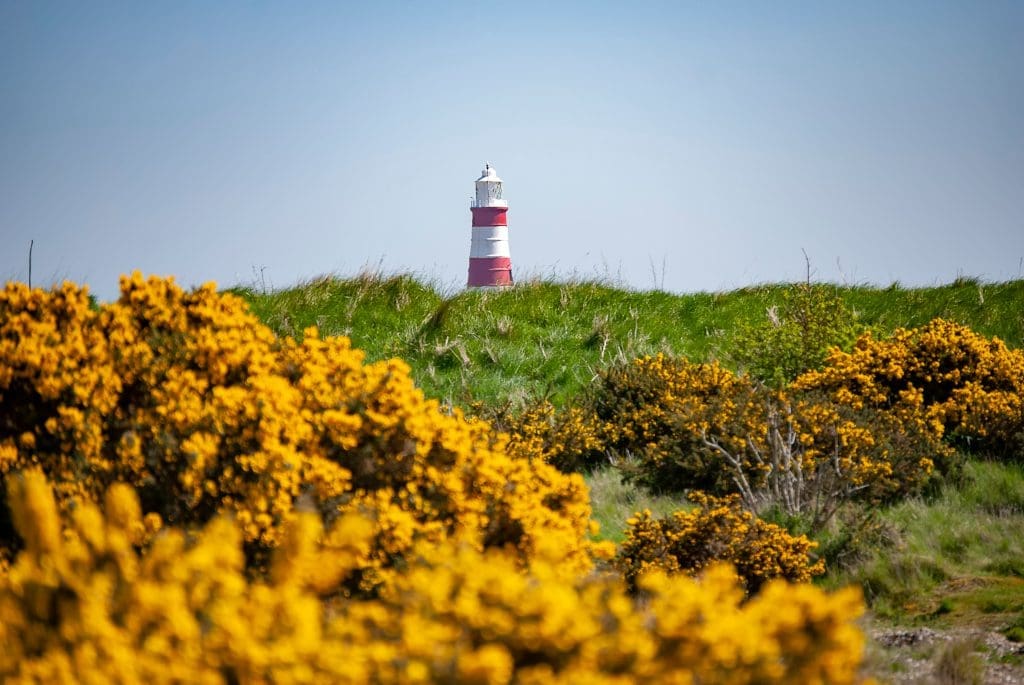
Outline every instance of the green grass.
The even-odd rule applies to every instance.
[[[624,539],[627,518],[638,512],[648,508],[656,517],[663,517],[677,510],[691,508],[690,502],[679,496],[654,495],[636,484],[624,482],[618,469],[611,467],[605,467],[584,475],[590,490],[592,516],[600,525],[599,539],[620,543]]]
[[[877,616],[900,622],[917,622],[941,626],[970,624],[986,626],[997,631],[1008,629],[1013,618],[1024,611],[1024,466],[969,460],[964,468],[962,484],[948,484],[930,498],[913,498],[883,509],[878,514],[882,535],[870,540],[859,561],[848,568],[829,574],[823,582],[828,587],[853,583],[861,585]]]
[[[373,360],[399,356],[412,366],[414,378],[427,394],[457,405],[518,403],[529,397],[548,395],[558,404],[587,386],[600,368],[642,355],[662,351],[701,360],[716,357],[728,358],[731,335],[743,326],[765,322],[767,308],[780,302],[787,284],[759,285],[721,293],[672,294],[660,291],[631,291],[598,282],[560,282],[533,280],[502,291],[462,291],[445,298],[436,287],[408,275],[388,276],[366,272],[354,278],[321,277],[293,287],[270,292],[241,287],[232,290],[248,300],[254,312],[278,334],[300,338],[304,329],[315,324],[325,334],[345,334]],[[938,315],[966,324],[982,334],[999,336],[1016,348],[1024,342],[1024,281],[990,284],[962,278],[952,284],[928,288],[837,287],[837,292],[855,313],[859,324],[884,334],[898,327],[922,325]]]
[[[961,278],[950,284],[925,288],[904,288],[896,284],[886,288],[853,287],[840,289],[846,303],[853,308],[860,320],[886,333],[900,327],[913,327],[920,326],[937,317],[949,319],[969,326],[976,331],[985,335],[999,337],[1013,347],[1022,347],[1024,327],[1024,279],[1000,283],[984,283],[976,279]]]

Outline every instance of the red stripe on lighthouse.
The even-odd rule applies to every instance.
[[[512,285],[511,261],[510,257],[494,257],[492,258],[470,258],[469,263],[468,287],[506,286]]]
[[[507,226],[507,221],[506,214],[508,210],[507,207],[472,207],[472,227],[499,226]]]

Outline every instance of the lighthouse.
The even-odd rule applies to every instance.
[[[475,196],[471,202],[472,222],[472,233],[468,277],[468,287],[496,287],[509,286],[513,284],[508,236],[507,214],[508,206],[502,195],[502,182],[493,168],[487,163],[481,175],[475,182]]]

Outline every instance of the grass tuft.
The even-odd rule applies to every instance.
[[[979,646],[976,640],[967,638],[952,641],[944,647],[937,657],[934,668],[935,681],[944,685],[982,685],[985,671],[985,665],[978,653]]]
[[[624,538],[627,526],[626,521],[637,512],[648,509],[657,517],[664,516],[681,509],[689,509],[692,505],[687,501],[678,497],[652,494],[634,483],[624,481],[621,473],[616,467],[608,466],[593,471],[585,476],[590,492],[593,517],[600,525],[599,539],[620,543]]]

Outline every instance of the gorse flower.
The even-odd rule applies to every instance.
[[[795,383],[799,388],[820,390],[830,393],[838,402],[858,408],[868,406],[899,410],[910,396],[922,405],[930,424],[956,442],[968,445],[974,450],[1016,459],[1024,458],[1024,351],[1008,349],[999,338],[986,338],[961,325],[937,318],[921,329],[899,329],[886,339],[876,340],[870,334],[861,336],[850,353],[833,350],[824,369],[802,375]]]
[[[635,586],[637,579],[657,568],[670,574],[683,572],[695,575],[714,563],[728,562],[734,566],[748,593],[757,593],[768,580],[780,578],[796,582],[805,582],[825,571],[824,561],[811,562],[810,554],[817,544],[802,536],[792,536],[783,528],[761,520],[742,508],[740,498],[735,495],[721,499],[694,491],[689,498],[697,507],[691,511],[681,510],[661,519],[654,519],[648,509],[629,518],[626,538],[615,561],[629,583]]]
[[[854,621],[864,608],[856,589],[828,594],[812,586],[771,581],[749,602],[730,566],[709,565],[699,580],[653,572],[638,580],[642,600],[635,600],[615,576],[590,574],[565,577],[554,556],[540,555],[525,570],[513,551],[494,549],[483,552],[467,541],[419,542],[376,598],[320,599],[338,580],[359,566],[373,545],[374,523],[349,513],[325,531],[315,513],[299,513],[283,531],[267,577],[254,579],[246,575],[242,530],[227,517],[217,517],[187,535],[177,528],[166,529],[139,553],[132,541],[143,522],[133,489],[119,484],[108,491],[103,510],[86,502],[62,525],[56,503],[41,472],[31,471],[8,478],[8,503],[26,545],[0,583],[0,678],[6,683],[211,683],[581,683],[686,682],[755,683],[856,683],[864,639]]]
[[[149,522],[143,532],[158,530],[160,521],[179,526],[205,522],[222,512],[235,516],[250,560],[259,564],[278,543],[299,501],[305,501],[328,522],[354,511],[376,520],[374,544],[355,583],[368,591],[415,540],[468,535],[482,545],[515,548],[525,564],[538,546],[555,544],[565,550],[563,563],[574,572],[589,568],[590,509],[582,477],[560,474],[542,460],[510,457],[504,436],[494,434],[485,423],[466,421],[457,410],[448,414],[413,385],[407,364],[397,359],[368,365],[345,337],[322,339],[312,328],[301,341],[279,340],[250,314],[242,299],[216,292],[212,284],[184,293],[171,279],[143,278],[137,273],[122,279],[119,301],[91,309],[86,290],[68,283],[50,292],[9,283],[0,296],[0,475],[29,467],[40,468],[52,482],[62,508],[100,501],[107,486],[120,481],[136,487]],[[11,552],[17,540],[0,516],[0,544]]]

